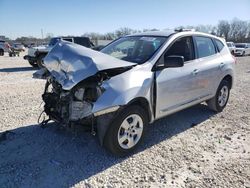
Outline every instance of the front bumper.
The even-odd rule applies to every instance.
[[[26,55],[23,57],[26,61],[27,60],[30,62],[36,62],[37,60],[37,58],[33,56]]]
[[[242,56],[244,53],[244,51],[238,51],[236,50],[234,54],[237,56]]]
[[[85,101],[72,101],[71,96],[69,95],[62,96],[55,93],[44,93],[42,96],[44,103],[45,103],[44,108],[45,113],[52,119],[58,122],[65,122],[63,123],[72,122],[78,122],[91,117],[95,117],[103,115],[117,111],[120,107],[121,106],[116,106],[108,107],[104,109],[97,112],[93,112],[92,105],[89,103]]]

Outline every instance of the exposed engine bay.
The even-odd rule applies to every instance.
[[[55,81],[48,79],[46,85],[45,91],[42,97],[45,103],[44,108],[45,113],[50,116],[50,118],[56,121],[61,122],[64,124],[68,124],[72,121],[79,121],[87,116],[91,115],[92,103],[102,94],[102,89],[98,85],[94,85],[80,87],[72,91],[66,91],[62,90],[61,86]],[[52,86],[52,88],[49,87]]]
[[[94,115],[92,112],[93,103],[95,103],[100,96],[105,92],[105,88],[102,85],[103,81],[110,79],[111,77],[131,69],[131,67],[127,67],[123,68],[119,68],[102,71],[99,72],[95,75],[90,77],[79,83],[74,87],[70,90],[64,90],[60,84],[51,76],[48,77],[47,80],[42,98],[45,104],[44,107],[44,111],[49,117],[51,119],[66,125],[73,123],[82,124],[87,120],[94,117]]]

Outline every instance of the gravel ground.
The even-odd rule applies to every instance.
[[[137,152],[126,158],[115,158],[105,151],[98,143],[97,138],[80,129],[76,132],[69,131],[61,128],[54,123],[49,124],[47,128],[43,129],[36,124],[40,112],[41,97],[45,81],[32,79],[33,68],[22,58],[23,54],[19,57],[10,57],[6,55],[0,58],[0,181],[0,187],[121,187],[233,187],[250,187],[250,57],[241,57],[237,59],[235,87],[232,91],[228,105],[222,113],[216,114],[212,112],[203,104],[191,108],[177,113],[160,120],[151,125],[144,143]]]

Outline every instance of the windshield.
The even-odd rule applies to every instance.
[[[152,36],[154,37],[148,36],[129,36],[131,37],[127,37],[121,38],[114,42],[108,45],[104,48],[101,51],[101,52],[112,56],[119,59],[127,61],[136,63],[141,64],[145,62],[152,57],[155,52],[160,48],[165,41],[166,41],[167,37],[158,37]]]
[[[231,43],[227,43],[228,48],[229,47],[232,47],[232,44]]]
[[[49,41],[49,46],[53,46],[58,42],[60,41],[60,38],[51,38],[50,43]]]
[[[245,48],[246,46],[246,44],[236,44],[234,45],[238,48]]]

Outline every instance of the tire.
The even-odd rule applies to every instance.
[[[243,51],[242,56],[245,56],[245,51]]]
[[[37,63],[33,62],[34,61],[29,61],[29,64],[33,67],[37,68],[38,67]]]
[[[133,105],[127,107],[118,114],[114,119],[107,131],[104,137],[104,141],[103,143],[105,148],[108,150],[113,154],[117,156],[122,157],[130,153],[135,150],[137,146],[141,143],[145,135],[146,130],[148,123],[148,116],[145,110],[139,106],[137,105]]]
[[[4,50],[0,49],[0,56],[4,56]]]
[[[225,107],[227,104],[229,98],[230,92],[230,85],[228,81],[226,80],[222,80],[218,88],[215,96],[211,99],[207,101],[207,104],[210,109],[216,112],[222,112]]]
[[[41,54],[39,56],[38,54],[37,60],[37,64],[39,68],[43,68],[44,66],[42,64],[43,58],[47,55]]]

